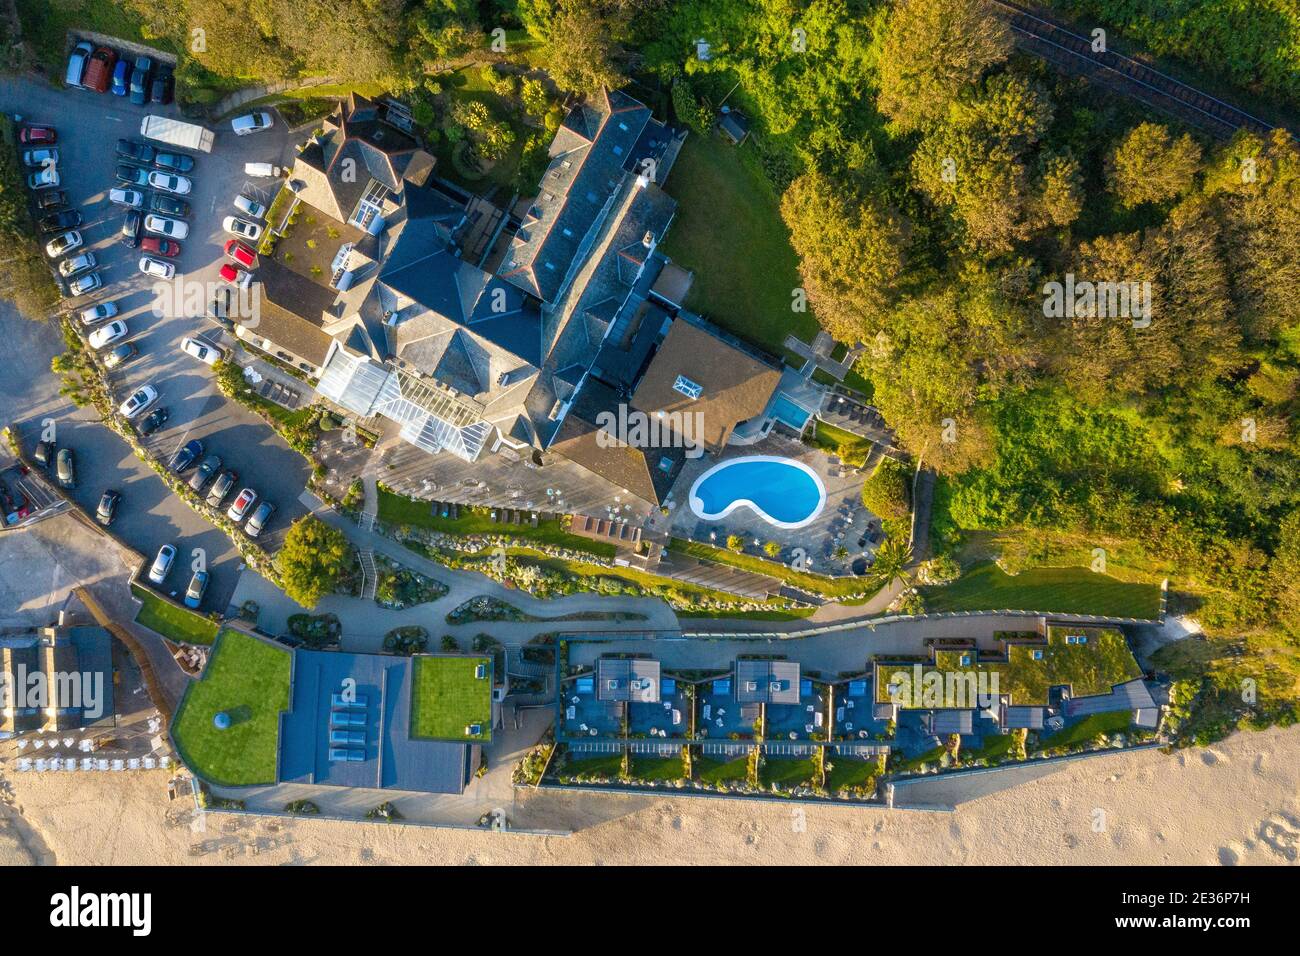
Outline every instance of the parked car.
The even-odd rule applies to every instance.
[[[58,450],[56,458],[56,478],[61,487],[71,489],[75,487],[75,457],[72,449],[65,447]]]
[[[223,227],[226,231],[255,242],[260,237],[263,230],[263,226],[232,216],[227,216],[223,221]]]
[[[150,76],[153,66],[151,58],[144,55],[136,58],[131,76],[130,87],[130,102],[135,105],[144,105],[147,101]]]
[[[209,579],[209,571],[196,571],[192,576],[185,594],[184,603],[187,608],[196,609],[200,607]]]
[[[106,354],[104,358],[104,365],[111,370],[127,362],[131,359],[139,355],[138,348],[132,343],[127,342],[119,345]]]
[[[143,238],[141,245],[142,251],[169,258],[173,258],[179,255],[181,251],[181,245],[174,240],[161,238],[153,236]]]
[[[226,512],[229,520],[237,522],[242,521],[257,500],[257,494],[253,489],[245,487],[241,490],[235,500]]]
[[[105,527],[110,526],[114,518],[121,496],[117,490],[106,490],[102,495],[96,510],[96,520]]]
[[[169,280],[175,277],[175,265],[147,255],[140,258],[138,265],[139,271],[149,277]]]
[[[52,147],[42,147],[42,148],[23,150],[22,155],[22,161],[26,166],[34,168],[46,168],[56,165],[59,161],[59,149]]]
[[[213,298],[209,303],[205,312],[206,317],[233,334],[235,330],[235,323],[229,318],[231,294],[231,290],[224,288],[219,288],[215,293]]]
[[[145,231],[175,239],[185,239],[188,235],[189,227],[184,221],[154,214],[145,217],[144,224]]]
[[[133,419],[157,400],[159,392],[151,385],[144,385],[135,391],[119,408],[120,413],[129,420]]]
[[[79,313],[80,321],[87,326],[91,326],[117,315],[119,310],[116,302],[110,301],[96,304],[82,309]]]
[[[51,258],[57,258],[83,245],[83,237],[79,231],[73,229],[56,236],[47,243],[45,249],[47,256]]]
[[[267,211],[267,206],[251,198],[241,194],[235,197],[233,204],[238,210],[253,219],[264,219]]]
[[[28,187],[33,190],[39,190],[57,187],[61,184],[60,176],[56,167],[46,167],[29,174],[27,179]]]
[[[281,167],[270,163],[262,162],[250,162],[245,164],[244,170],[246,175],[254,177],[279,177],[283,174]]]
[[[269,521],[275,510],[275,506],[267,501],[263,501],[252,514],[245,527],[245,532],[251,537],[258,537]]]
[[[112,76],[111,91],[113,95],[124,97],[128,95],[129,89],[129,82],[132,66],[130,60],[123,58],[117,63]]]
[[[28,146],[43,145],[48,146],[57,143],[57,133],[55,128],[47,126],[25,126],[20,131],[18,137],[20,145]]]
[[[208,492],[206,499],[207,504],[213,507],[218,507],[229,493],[233,485],[238,479],[238,473],[228,469],[219,475]]]
[[[138,246],[143,218],[141,212],[133,209],[128,212],[124,218],[123,224],[120,230],[120,241],[132,247]]]
[[[224,351],[218,347],[202,340],[189,337],[184,337],[181,343],[181,350],[186,354],[208,365],[213,365],[224,356]]]
[[[72,210],[65,210],[63,211],[49,214],[41,218],[38,224],[41,230],[45,232],[56,232],[68,229],[73,229],[81,225],[83,221],[82,213]]]
[[[219,271],[219,277],[223,280],[239,288],[246,288],[251,284],[253,277],[252,273],[235,267],[229,263],[222,265]]]
[[[169,409],[165,407],[160,407],[153,410],[141,423],[139,427],[140,434],[146,436],[152,434],[163,426],[169,418]]]
[[[161,585],[165,579],[174,561],[176,554],[176,548],[170,544],[165,544],[160,548],[148,574],[149,581],[157,585]]]
[[[76,44],[70,56],[65,73],[65,84],[74,87],[80,87],[85,69],[94,49],[90,42],[82,41]]]
[[[81,296],[100,289],[103,284],[102,277],[97,273],[92,273],[77,278],[68,283],[68,295],[72,297]]]
[[[194,168],[195,162],[194,158],[184,154],[168,152],[159,152],[154,158],[153,163],[159,168],[178,173],[188,173]]]
[[[93,252],[84,252],[74,257],[64,259],[59,262],[58,270],[64,278],[72,278],[94,269],[97,265],[97,260]]]
[[[33,460],[42,468],[48,469],[53,461],[56,453],[56,446],[53,441],[43,440],[37,444],[33,454]]]
[[[233,131],[240,136],[247,135],[268,129],[273,125],[273,117],[268,111],[255,111],[234,118],[231,123]]]
[[[150,145],[136,141],[125,139],[118,139],[116,146],[116,155],[121,158],[144,165],[152,164],[157,154],[157,149]]]
[[[256,261],[256,253],[254,249],[237,239],[229,239],[224,246],[224,254],[239,265],[250,268],[254,266]]]
[[[169,463],[169,468],[179,474],[191,467],[194,463],[204,452],[204,445],[199,439],[192,439],[174,453]]]
[[[189,485],[192,490],[200,492],[208,482],[219,473],[222,463],[221,458],[214,454],[204,458],[195,472],[189,480]]]
[[[65,192],[61,190],[50,190],[38,194],[36,198],[36,206],[38,210],[47,211],[57,209],[67,205],[67,196]]]
[[[126,321],[118,319],[108,324],[95,329],[88,335],[88,342],[93,349],[98,350],[123,338],[128,334],[128,327]]]
[[[170,104],[173,98],[174,82],[173,73],[168,69],[161,69],[152,82],[150,93],[150,102],[157,104]]]
[[[146,188],[150,187],[150,172],[142,167],[126,164],[118,164],[115,169],[115,177],[125,185]]]
[[[118,187],[110,190],[109,196],[110,202],[136,209],[140,208],[144,202],[144,193],[136,189]]]
[[[148,184],[152,187],[167,192],[184,195],[190,193],[192,188],[192,182],[189,178],[156,170],[148,175]]]
[[[82,80],[82,86],[97,93],[105,93],[109,87],[111,79],[117,60],[117,55],[112,49],[105,47],[99,47],[90,55]]]
[[[150,207],[152,211],[175,217],[187,217],[190,213],[190,207],[187,202],[170,195],[156,193],[151,196]]]

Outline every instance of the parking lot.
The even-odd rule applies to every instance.
[[[255,415],[219,394],[209,368],[179,350],[183,337],[201,335],[230,349],[235,341],[187,304],[208,301],[220,282],[217,272],[223,260],[223,218],[236,212],[230,201],[241,192],[268,201],[275,180],[246,180],[243,169],[245,162],[290,163],[294,148],[284,123],[254,136],[236,137],[227,124],[219,124],[212,154],[194,153],[188,234],[176,259],[178,284],[156,285],[137,270],[140,251],[118,241],[126,209],[108,202],[113,186],[118,138],[139,139],[140,119],[149,114],[180,117],[174,106],[133,107],[123,98],[76,89],[59,90],[25,78],[0,78],[0,108],[26,122],[57,127],[61,187],[85,220],[80,228],[87,248],[95,254],[105,287],[68,303],[76,309],[101,301],[116,301],[139,355],[112,373],[118,402],[144,383],[153,385],[171,414],[166,426],[146,441],[152,451],[163,458],[194,437],[240,474],[239,487],[248,485],[279,507],[261,542],[276,550],[289,523],[306,511],[297,500],[308,479],[308,464]],[[8,418],[16,423],[28,449],[39,439],[42,418],[57,419],[59,445],[75,448],[79,481],[73,497],[93,510],[103,489],[116,487],[124,496],[114,530],[139,551],[151,556],[162,543],[175,543],[185,557],[191,548],[204,547],[212,579],[203,609],[224,611],[238,574],[239,558],[228,539],[176,498],[120,438],[96,422],[92,410],[77,410],[58,394],[59,381],[49,370],[49,359],[62,350],[57,327],[25,322],[0,302],[0,327],[11,347],[11,370],[0,387]],[[189,563],[178,560],[164,590],[184,590]]]

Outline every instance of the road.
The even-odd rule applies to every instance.
[[[244,162],[290,162],[294,141],[281,122],[265,133],[240,139],[227,129],[218,132],[212,154],[196,156],[189,234],[176,261],[179,281],[156,287],[136,270],[140,252],[117,241],[125,210],[107,201],[117,159],[113,149],[118,138],[138,138],[139,120],[147,111],[115,97],[76,90],[55,90],[39,79],[0,78],[0,108],[29,122],[54,124],[59,131],[60,171],[70,204],[84,215],[83,237],[99,261],[105,288],[70,304],[78,308],[96,301],[116,300],[141,355],[114,372],[115,395],[120,400],[146,381],[154,385],[171,414],[168,426],[148,440],[149,449],[163,458],[189,439],[198,438],[265,498],[277,504],[279,512],[262,540],[274,551],[291,521],[306,510],[297,501],[309,474],[308,464],[256,415],[219,395],[209,369],[178,350],[183,336],[216,335],[217,327],[198,315],[216,285],[225,237],[220,220],[235,211],[229,202],[241,191],[266,193],[271,180],[248,182],[243,173]],[[73,497],[92,509],[106,487],[123,492],[121,511],[113,529],[136,550],[152,555],[163,543],[175,543],[186,556],[192,548],[204,548],[212,579],[203,609],[224,611],[237,580],[240,561],[230,541],[177,498],[90,410],[77,410],[58,394],[59,381],[49,370],[49,360],[63,349],[57,325],[26,322],[0,302],[0,332],[21,357],[0,380],[4,418],[15,423],[28,448],[38,440],[44,418],[56,421],[59,443],[76,450],[79,484]],[[164,586],[169,592],[185,588],[189,560],[175,568]],[[179,117],[174,107],[147,109]]]

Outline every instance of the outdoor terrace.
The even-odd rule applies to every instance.
[[[772,742],[825,740],[830,730],[828,708],[830,697],[829,686],[806,677],[799,680],[799,700],[797,704],[768,703],[765,709],[765,739]]]
[[[733,676],[727,675],[699,685],[697,692],[699,707],[697,737],[701,739],[728,740],[734,735],[742,740],[753,739],[755,732],[755,724],[760,714],[760,706],[756,704],[743,705],[737,702],[735,692],[735,680]]]

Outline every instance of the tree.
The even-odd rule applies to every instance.
[[[909,487],[911,472],[906,465],[891,458],[883,457],[876,468],[863,484],[862,501],[871,512],[883,520],[901,520],[909,515]]]
[[[309,609],[315,606],[321,597],[333,591],[342,575],[353,563],[352,549],[345,535],[312,515],[306,515],[295,522],[286,534],[283,546],[275,560],[285,593],[294,601]]]
[[[737,534],[731,534],[726,540],[726,546],[728,550],[738,553],[743,551],[745,543],[744,538]]]
[[[876,552],[874,561],[867,573],[866,577],[881,588],[887,588],[896,580],[905,576],[912,557],[909,545],[899,538],[889,537],[885,541]]]
[[[545,86],[540,80],[527,76],[522,83],[520,94],[525,112],[531,116],[541,118],[545,116],[551,105],[551,98]]]
[[[1149,202],[1160,202],[1178,197],[1189,191],[1201,166],[1202,154],[1199,146],[1187,133],[1174,141],[1166,127],[1157,123],[1144,122],[1131,130],[1110,155],[1107,162],[1107,176],[1109,187],[1124,206],[1130,208]]]
[[[900,216],[883,206],[873,194],[863,194],[813,169],[793,181],[781,200],[781,214],[791,234],[791,243],[800,259],[799,270],[809,304],[828,333],[842,341],[854,343],[872,335],[897,297],[905,264],[904,245],[906,228]]]
[[[781,554],[781,546],[777,541],[768,540],[763,546],[764,553],[770,558],[775,559]]]
[[[530,30],[544,39],[547,69],[555,83],[562,89],[585,94],[596,94],[603,88],[619,88],[628,81],[615,63],[623,53],[615,38],[620,31],[617,19],[607,13],[598,0],[558,0],[546,11],[546,0],[534,4],[533,20],[524,19]]]
[[[975,82],[987,68],[1007,58],[1012,42],[1007,28],[983,0],[899,0],[889,17],[879,55],[879,107],[902,132],[913,131],[943,117],[948,107],[965,85]]]

